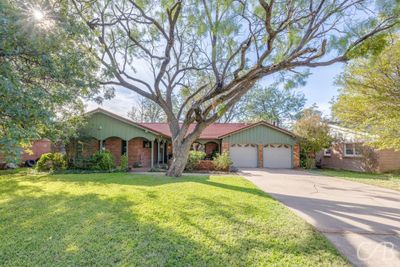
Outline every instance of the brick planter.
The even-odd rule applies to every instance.
[[[214,165],[212,160],[200,160],[198,164],[195,169],[196,170],[209,171],[213,171],[215,170]]]

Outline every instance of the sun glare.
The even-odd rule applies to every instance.
[[[43,20],[45,16],[44,12],[36,8],[33,8],[32,10],[32,14],[35,20],[40,21],[42,21]]]

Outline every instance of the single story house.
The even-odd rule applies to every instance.
[[[396,151],[392,149],[388,149],[378,150],[364,145],[367,135],[368,134],[359,132],[333,124],[329,124],[331,136],[336,140],[329,149],[326,149],[318,153],[316,159],[322,168],[328,168],[367,172],[385,172],[397,170],[400,170],[400,151]]]
[[[87,124],[80,134],[85,137],[71,143],[69,150],[76,155],[88,156],[102,149],[109,150],[114,156],[118,165],[122,154],[127,154],[129,167],[142,167],[149,168],[159,164],[166,164],[172,156],[171,134],[167,123],[138,123],[103,109],[99,108],[87,113]],[[207,127],[202,133],[199,138],[192,146],[192,150],[201,150],[205,152],[208,158],[212,158],[213,154],[229,151],[234,167],[285,168],[292,168],[299,167],[300,162],[299,155],[299,148],[294,134],[286,130],[269,123],[262,121],[255,123],[215,123]]]

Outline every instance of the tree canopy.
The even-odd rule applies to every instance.
[[[64,2],[56,2],[49,6],[43,6],[41,11],[36,6],[25,3],[27,1],[0,1],[0,8],[0,141],[0,152],[10,161],[17,160],[22,148],[28,146],[31,141],[45,137],[55,140],[62,139],[75,133],[76,127],[81,120],[77,115],[81,114],[83,107],[81,97],[91,97],[98,93],[96,80],[94,75],[99,65],[88,52],[87,46],[76,41],[86,32],[68,17],[67,6]]]
[[[282,88],[274,84],[274,85],[262,87],[263,86],[256,86],[250,91],[237,103],[220,118],[219,122],[223,122],[244,121],[242,122],[259,121],[263,120],[276,123],[281,126],[290,120],[294,120],[296,116],[304,107],[306,99],[303,93],[292,90],[288,88]]]
[[[381,54],[359,59],[348,65],[344,73],[340,78],[339,83],[342,87],[340,93],[333,106],[333,114],[342,123],[348,127],[364,132],[369,133],[369,143],[377,148],[387,148],[400,149],[400,42],[396,36],[397,40],[392,42]]]
[[[304,107],[306,100],[304,94],[292,91],[293,90],[278,88],[280,87],[270,86],[250,91],[250,98],[246,110],[246,114],[251,120],[255,121],[262,120],[273,121],[281,125],[284,120],[290,120],[295,119],[295,117]]]
[[[158,104],[148,99],[143,97],[139,97],[136,104],[135,105],[131,107],[131,109],[127,114],[127,116],[136,122],[144,122],[151,123],[160,122],[164,122],[166,121],[166,117],[164,112]]]
[[[395,0],[368,1],[364,0],[300,0],[296,1],[254,0],[243,1],[229,0],[142,1],[126,0],[71,0],[75,8],[76,15],[87,27],[91,34],[87,36],[87,42],[93,45],[92,52],[105,69],[99,79],[104,86],[123,86],[155,102],[164,110],[171,130],[174,156],[168,174],[178,176],[182,173],[191,144],[207,126],[216,121],[248,92],[259,79],[279,73],[286,75],[301,72],[306,68],[319,67],[346,61],[375,49],[382,42],[376,35],[384,33],[398,23],[397,4]],[[151,78],[145,78],[140,69],[152,74]],[[196,127],[189,127],[194,122]]]

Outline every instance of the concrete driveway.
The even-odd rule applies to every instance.
[[[322,232],[354,266],[391,266],[389,267],[400,266],[400,192],[389,190],[382,188],[325,176],[311,174],[307,172],[298,170],[241,169],[241,174],[255,185],[281,202]]]

